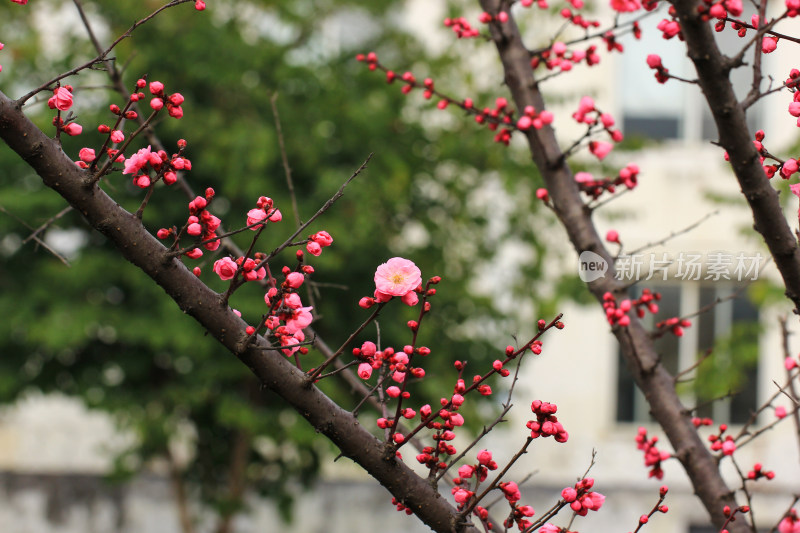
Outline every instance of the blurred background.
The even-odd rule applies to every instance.
[[[283,213],[283,222],[268,231],[259,247],[269,251],[293,231],[295,216],[306,221],[373,152],[368,168],[308,231],[328,230],[335,242],[313,264],[314,330],[333,347],[368,316],[355,304],[373,291],[375,266],[398,254],[413,260],[427,277],[443,276],[420,338],[434,352],[427,362],[428,378],[413,389],[421,404],[450,394],[455,358],[466,360],[476,374],[508,344],[523,344],[535,333],[535,320],[565,312],[566,331],[549,334],[544,355],[525,370],[508,428],[491,435],[487,443],[509,458],[524,441],[529,402],[536,398],[557,403],[572,440],[563,449],[544,443],[520,466],[519,479],[531,474],[522,493],[543,510],[588,467],[594,448],[599,451],[596,488],[610,499],[591,527],[618,531],[620,520],[629,527],[657,500],[658,480],[648,480],[633,440],[638,424],[650,424],[647,410],[622,366],[603,316],[588,300],[562,231],[534,194],[541,183],[522,142],[506,147],[492,142],[493,135],[457,110],[440,111],[417,92],[407,96],[353,58],[372,49],[389,68],[435,78],[437,90],[487,106],[506,94],[494,50],[481,40],[457,41],[441,22],[446,15],[478,15],[471,2],[372,2],[368,0],[301,0],[290,2],[210,0],[206,12],[196,13],[191,3],[164,11],[111,52],[125,88],[144,75],[185,96],[183,119],[157,122],[155,131],[169,152],[185,137],[192,168],[185,181],[194,191],[217,190],[212,210],[228,229],[237,228],[260,195],[271,196]],[[214,343],[143,275],[128,263],[4,146],[0,157],[0,525],[17,532],[148,531],[159,533],[274,531],[425,531],[417,521],[393,510],[389,495],[344,460],[332,463],[337,451],[259,384],[244,366]],[[642,169],[640,192],[621,198],[599,216],[601,229],[617,228],[625,241],[643,245],[717,210],[712,221],[658,249],[670,254],[709,249],[766,255],[747,228],[749,216],[710,138],[698,94],[676,85],[659,86],[635,59],[661,42],[630,43],[630,54],[609,56],[587,76],[554,80],[550,95],[565,119],[583,90],[616,116],[628,139],[605,164],[579,159],[575,168],[610,174],[634,159]],[[767,269],[736,298],[720,305],[682,338],[665,338],[661,348],[676,369],[688,367],[708,346],[719,347],[718,365],[684,390],[689,404],[726,396],[704,412],[720,422],[740,423],[770,393],[771,379],[781,375],[780,335],[775,317],[788,308]],[[14,98],[97,54],[74,3],[42,0],[23,6],[0,3],[1,91]],[[67,154],[103,144],[96,125],[113,121],[107,105],[122,102],[106,72],[97,68],[70,78],[82,136],[62,139]],[[672,277],[650,286],[664,293],[661,318],[688,314],[743,287],[736,279],[683,283]],[[162,4],[147,0],[135,3],[81,2],[97,40],[105,47],[133,23]],[[182,224],[187,215],[185,191],[159,187],[143,216],[150,230]],[[652,525],[664,531],[703,533],[705,520],[677,469],[669,470],[689,511]],[[380,319],[380,344],[399,348],[410,341],[405,324],[417,312],[391,305]],[[501,397],[464,405],[467,425],[474,432],[500,413]],[[116,174],[103,185],[128,210],[135,211],[143,197],[126,176]],[[245,286],[231,302],[247,318],[263,314],[263,289]],[[292,210],[271,102],[275,97],[299,210]],[[348,409],[359,403],[345,383],[329,378],[322,388]],[[796,457],[784,440],[774,438],[752,453],[754,457]],[[46,131],[52,118],[44,93],[28,103],[27,111]],[[226,289],[211,273],[214,253],[198,261],[210,287]],[[775,129],[783,126],[764,109],[756,117]],[[293,250],[277,258],[274,269],[293,264]],[[765,500],[788,488],[779,481],[766,489]],[[355,343],[377,339],[376,328],[368,328]],[[38,243],[29,236],[55,216]],[[313,352],[301,358],[309,368],[321,357]],[[363,412],[364,424],[373,427],[375,413]],[[558,131],[567,139],[577,131],[566,126]],[[249,234],[233,237],[246,248]]]

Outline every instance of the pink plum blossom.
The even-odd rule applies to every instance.
[[[293,334],[298,331],[301,330],[311,324],[313,317],[310,311],[313,308],[309,306],[307,307],[301,307],[294,310],[290,318],[286,320],[286,328],[288,333]]]
[[[88,163],[93,162],[96,158],[96,154],[94,149],[88,148],[84,148],[80,149],[79,153],[79,157],[81,161]]]
[[[53,103],[55,108],[61,111],[65,111],[69,109],[73,104],[73,96],[71,91],[65,87],[58,87],[54,92]]]
[[[238,269],[238,265],[229,257],[225,257],[216,261],[213,266],[213,271],[218,274],[223,281],[232,279]]]
[[[794,510],[794,508],[791,512],[790,516],[787,516],[782,519],[778,526],[779,533],[800,533],[800,519],[798,519]]]
[[[151,154],[151,147],[149,146],[146,148],[142,148],[125,161],[125,166],[122,173],[125,174],[136,174],[149,163]]]
[[[82,126],[74,122],[71,122],[64,127],[64,131],[67,135],[72,136],[76,136],[82,134]]]
[[[357,373],[360,378],[366,380],[370,378],[373,370],[371,364],[364,362],[359,365]]]
[[[637,0],[611,0],[610,4],[612,9],[618,12],[632,12],[637,10],[641,7]]]
[[[311,254],[315,256],[319,256],[321,253],[321,246],[315,241],[309,241],[306,246],[306,250]]]
[[[292,272],[286,276],[286,281],[288,286],[295,289],[300,287],[303,283],[305,278],[303,274],[299,272]]]
[[[398,296],[402,297],[417,288],[421,283],[421,272],[417,266],[411,261],[400,257],[394,257],[379,266],[375,272],[374,279],[376,286],[376,298],[380,301],[386,301],[393,296]]]
[[[800,182],[796,184],[790,185],[790,190],[792,193],[800,198]],[[800,218],[800,211],[799,209],[798,215]]]
[[[251,226],[267,218],[267,213],[262,209],[252,209],[248,211],[246,225]],[[255,226],[248,228],[253,231],[256,231],[261,226]]]

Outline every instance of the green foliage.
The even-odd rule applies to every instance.
[[[285,220],[265,235],[258,248],[270,251],[292,231],[293,219],[270,102],[275,93],[302,221],[309,218],[371,152],[375,154],[366,172],[347,189],[345,196],[308,231],[329,230],[336,242],[318,258],[312,258],[317,332],[334,347],[369,315],[355,304],[361,296],[372,295],[374,268],[394,255],[404,255],[419,264],[425,278],[442,275],[431,313],[420,333],[420,343],[432,347],[420,393],[427,402],[448,394],[456,377],[453,359],[469,359],[470,371],[493,359],[510,339],[469,325],[500,323],[514,304],[498,295],[522,291],[526,301],[537,296],[543,246],[532,229],[539,214],[527,157],[491,142],[492,135],[451,109],[441,113],[417,93],[407,96],[353,59],[355,52],[375,49],[401,69],[424,57],[445,91],[453,64],[449,52],[433,57],[420,42],[398,30],[388,3],[357,0],[237,3],[215,0],[205,13],[195,13],[190,3],[167,11],[139,28],[112,52],[129,88],[143,75],[185,95],[183,120],[163,119],[154,128],[170,152],[179,138],[186,138],[193,167],[186,179],[198,192],[211,185],[218,192],[211,209],[229,230],[240,226],[260,195],[271,196],[283,211]],[[88,405],[114,414],[122,427],[136,435],[135,444],[120,455],[114,475],[122,479],[168,454],[177,441],[189,451],[184,463],[175,463],[184,481],[193,484],[222,516],[242,509],[228,489],[236,460],[235,441],[246,438],[245,467],[240,482],[283,503],[291,498],[290,484],[311,482],[323,452],[309,427],[257,385],[243,364],[217,346],[156,287],[72,212],[53,222],[40,236],[51,245],[63,230],[70,235],[69,267],[26,237],[66,205],[5,147],[0,152],[0,203],[10,214],[0,214],[0,353],[0,401],[12,402],[33,388],[81,397]],[[71,8],[51,1],[50,8],[72,22],[65,24],[34,22],[33,11],[0,4],[0,24],[6,44],[0,89],[14,98],[95,54]],[[77,138],[62,138],[65,151],[75,159],[81,146],[99,148],[103,141],[95,126],[114,120],[106,105],[121,102],[102,71],[89,71],[63,81],[75,86],[76,113],[85,133]],[[161,3],[148,1],[134,3],[84,2],[104,44]],[[184,224],[188,199],[177,187],[158,187],[143,216],[149,230]],[[380,319],[381,345],[400,348],[412,339],[405,325],[419,310],[391,304]],[[264,313],[263,289],[252,284],[239,291],[230,303],[252,322]],[[102,186],[127,209],[136,211],[144,195],[116,172]],[[53,131],[44,91],[25,109],[43,129]],[[210,272],[217,255],[208,253],[199,261],[205,282],[222,292],[228,286]],[[452,82],[453,95],[490,103],[497,95]],[[340,400],[351,392],[332,379],[324,389]],[[273,276],[283,264],[294,265],[294,250],[288,250],[274,262]],[[515,253],[527,256],[525,269],[512,269]],[[319,363],[314,352],[300,359],[306,368]],[[248,247],[251,232],[233,238],[242,247]],[[378,339],[371,327],[355,343]],[[500,329],[514,333],[520,325]]]
[[[716,340],[712,355],[699,365],[694,386],[699,401],[710,401],[734,393],[739,392],[747,381],[748,375],[752,374],[758,363],[758,342],[760,327],[756,324],[739,324],[727,335]]]

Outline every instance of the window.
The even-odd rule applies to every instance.
[[[622,130],[626,138],[645,138],[654,140],[683,139],[692,141],[717,139],[716,127],[700,90],[696,85],[669,79],[664,85],[657,82],[652,70],[648,70],[646,63],[647,54],[658,54],[671,74],[686,79],[696,79],[694,66],[685,54],[685,46],[676,38],[665,40],[656,26],[667,14],[663,8],[655,16],[647,17],[640,21],[642,32],[641,39],[637,40],[629,33],[619,40],[625,47],[624,53],[616,56],[620,70],[618,94]],[[739,38],[729,26],[725,31],[716,34],[718,46],[726,55],[735,55],[748,40]],[[743,98],[749,90],[752,82],[752,70],[746,66],[732,70],[731,79],[739,99]],[[748,110],[748,124],[753,132],[759,122],[759,106],[757,104]],[[747,12],[742,15],[742,20],[749,20],[751,13]]]
[[[650,288],[661,295],[658,319],[689,315],[706,306],[711,306],[707,312],[692,318],[692,326],[685,329],[682,338],[668,333],[656,340],[654,344],[666,368],[673,373],[689,368],[711,348],[714,352],[694,370],[684,376],[685,381],[677,388],[687,407],[697,406],[696,416],[710,417],[717,423],[745,423],[757,406],[759,313],[754,304],[747,299],[746,292],[733,285],[716,283],[712,285],[685,283]],[[619,352],[618,359],[617,399],[616,419],[621,422],[643,422],[649,420],[649,410],[643,395],[635,386],[633,379]],[[656,321],[649,313],[645,320],[645,326],[652,329]]]

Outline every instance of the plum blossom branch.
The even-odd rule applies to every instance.
[[[380,312],[387,303],[383,302],[378,305],[373,312],[348,338],[345,342],[343,342],[339,349],[328,357],[322,364],[311,372],[307,377],[308,383],[313,383],[320,379],[320,375],[325,368],[335,361],[360,333],[371,323],[376,320]]]
[[[71,266],[68,260],[62,255],[47,244],[47,243],[36,236],[36,230],[23,242],[33,239],[37,244],[41,246],[53,255],[67,267]],[[0,211],[10,216],[25,226],[28,230],[33,230],[33,227],[29,225],[24,221],[9,211],[0,204]]]
[[[137,21],[125,32],[116,39],[112,44],[96,57],[89,61],[55,77],[24,95],[14,103],[20,107],[33,96],[51,86],[60,80],[75,74],[94,65],[108,60],[108,54],[123,40],[131,36],[133,31],[140,26],[152,19],[161,12],[172,7],[188,2],[193,0],[172,0],[172,1],[160,7],[145,17]]]
[[[370,153],[366,159],[340,187],[334,195],[324,203],[312,217],[307,221],[298,227],[283,243],[266,255],[257,268],[266,264],[274,257],[290,245],[293,239],[303,231],[320,216],[328,210],[340,198],[344,195],[344,190],[362,171],[366,169],[369,162],[374,154]]]
[[[795,432],[798,440],[798,452],[800,452],[800,411],[798,408],[798,396],[794,381],[791,377],[791,369],[787,366],[786,371],[789,390],[791,392],[786,394],[796,407],[792,410],[792,415],[795,428]],[[789,346],[789,340],[790,332],[788,328],[788,320],[786,316],[781,316],[779,320],[781,330],[784,361],[791,358]]]

